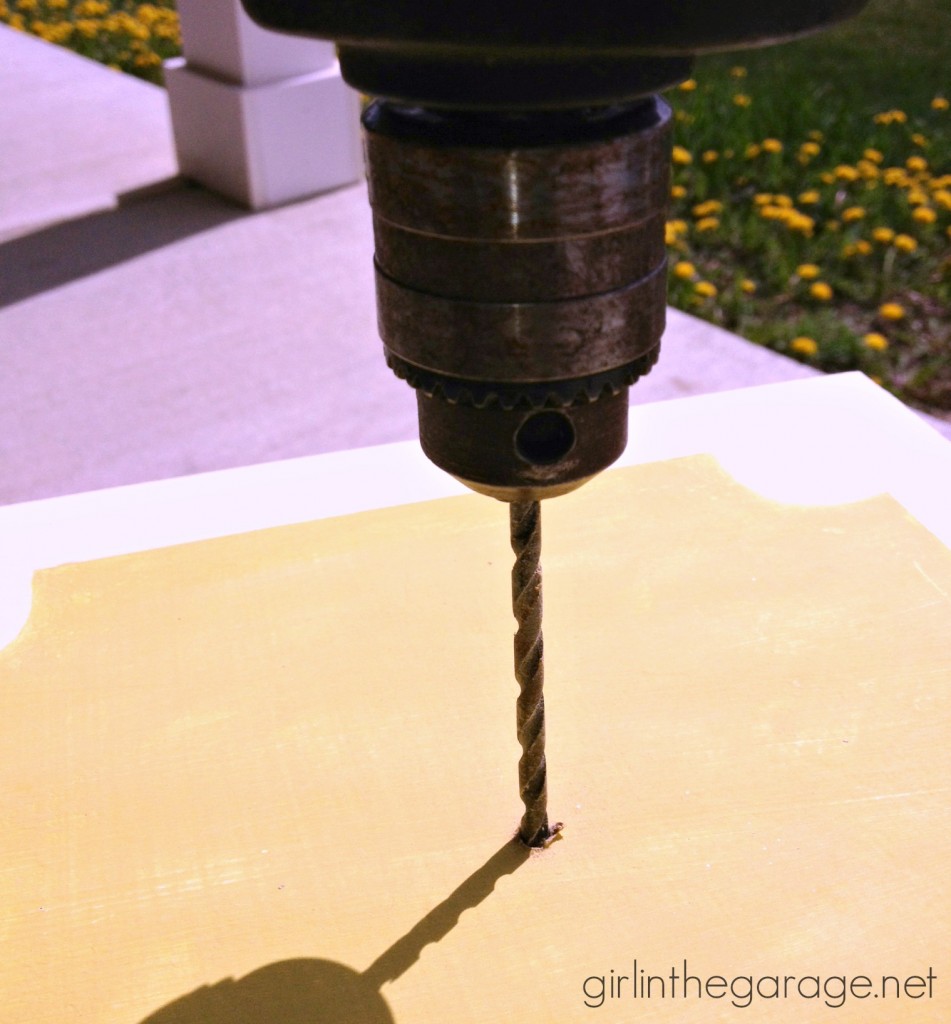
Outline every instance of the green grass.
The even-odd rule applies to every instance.
[[[0,21],[112,67],[155,83],[162,83],[162,61],[180,53],[181,45],[178,17],[173,0],[154,0],[147,2],[132,0],[0,0]]]
[[[949,64],[951,57],[951,2],[947,0],[873,0],[860,15],[826,31],[804,39],[743,54],[740,62],[735,55],[708,57],[699,61],[698,72],[703,76],[742,62],[770,97],[790,120],[789,127],[795,129],[801,119],[799,105],[803,94],[815,105],[871,112],[892,107],[923,108],[936,92],[951,88]]]
[[[951,410],[951,111],[940,109],[950,96],[951,2],[879,0],[857,19],[826,34],[747,54],[705,57],[698,62],[694,89],[672,91],[678,147],[669,238],[671,262],[671,303],[758,342],[826,370],[863,369],[908,402],[936,410]]]

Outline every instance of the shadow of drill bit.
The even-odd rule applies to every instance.
[[[463,913],[480,905],[493,891],[500,878],[513,873],[530,857],[530,852],[518,839],[507,843],[361,973],[339,962],[313,958],[301,958],[271,963],[239,979],[228,979],[193,991],[149,1015],[139,1024],[395,1024],[395,1019],[380,991],[381,985],[396,980],[416,962],[426,946],[439,942],[453,929]]]
[[[448,896],[371,964],[362,976],[378,990],[384,983],[396,980],[417,961],[426,946],[439,941],[451,931],[464,911],[475,908],[490,895],[501,878],[514,872],[531,856],[528,848],[517,839],[507,843],[481,867],[464,881]]]

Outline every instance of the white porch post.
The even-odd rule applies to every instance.
[[[359,180],[363,172],[359,132],[359,96],[343,82],[332,43],[287,36],[262,29],[247,16],[238,0],[178,0],[184,56],[165,62],[165,72],[176,147],[181,173],[253,209],[264,209]]]

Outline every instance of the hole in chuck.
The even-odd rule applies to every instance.
[[[515,451],[520,458],[533,465],[551,465],[558,462],[566,456],[575,445],[576,436],[574,427],[569,417],[565,413],[555,410],[544,410],[528,416],[519,427],[514,436]]]

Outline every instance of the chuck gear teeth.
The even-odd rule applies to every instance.
[[[564,408],[594,402],[607,395],[616,396],[650,371],[658,360],[660,348],[659,344],[637,359],[622,367],[584,378],[560,381],[506,384],[467,380],[445,376],[413,365],[385,349],[387,364],[396,376],[430,398],[439,398],[452,405],[463,405],[478,409],[499,408],[509,411],[516,409]]]

